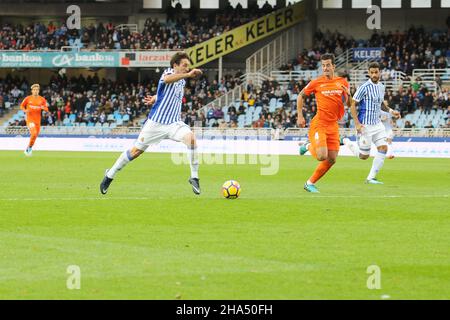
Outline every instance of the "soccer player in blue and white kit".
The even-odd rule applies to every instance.
[[[380,68],[378,63],[374,62],[369,64],[369,75],[370,79],[358,88],[351,102],[351,112],[358,135],[358,143],[351,142],[348,138],[343,139],[344,144],[348,146],[351,151],[362,160],[366,160],[369,158],[372,142],[377,148],[377,152],[373,161],[372,167],[365,183],[374,184],[384,184],[376,179],[378,173],[383,166],[388,149],[387,142],[387,136],[385,128],[381,121],[381,110],[388,112],[396,117],[400,117],[400,113],[390,108],[384,98],[385,94],[385,87],[380,81]],[[359,104],[359,113],[357,113],[356,104]]]
[[[199,195],[201,191],[199,182],[198,171],[199,166],[197,154],[197,148],[195,135],[187,125],[180,118],[182,102],[186,80],[184,79],[193,78],[201,75],[202,71],[198,69],[194,69],[190,70],[191,61],[188,55],[183,52],[178,52],[172,58],[170,64],[170,68],[165,70],[159,81],[157,92],[156,96],[150,96],[144,99],[144,102],[149,105],[153,105],[146,122],[133,148],[122,153],[111,169],[107,170],[104,178],[100,186],[100,190],[102,194],[106,194],[109,187],[116,175],[118,171],[122,170],[126,165],[140,156],[152,144],[156,144],[165,139],[170,139],[175,141],[184,143],[188,149],[191,172],[191,177],[189,181],[195,194]]]

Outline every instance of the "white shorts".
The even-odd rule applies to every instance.
[[[384,126],[381,122],[375,125],[363,125],[364,127],[361,135],[358,136],[358,143],[361,154],[365,155],[369,155],[370,153],[372,142],[377,147],[384,146],[382,145],[387,145],[387,140],[386,142],[387,136],[386,131]]]
[[[183,138],[188,134],[192,132],[189,126],[183,122],[179,121],[168,125],[162,124],[149,120],[147,120],[139,135],[139,136],[135,143],[135,147],[140,150],[145,151],[151,144],[156,144],[165,139],[170,139],[178,142],[182,142]]]
[[[387,138],[392,140],[394,138],[394,134],[392,128],[387,128],[385,129],[386,131]]]

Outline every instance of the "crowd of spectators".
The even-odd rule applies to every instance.
[[[413,69],[442,69],[448,67],[447,58],[449,56],[450,28],[444,31],[440,30],[427,31],[422,27],[417,27],[411,26],[407,31],[374,32],[370,39],[362,40],[356,40],[352,37],[347,37],[337,31],[331,32],[328,30],[325,32],[318,30],[314,36],[314,47],[299,53],[297,57],[288,64],[281,67],[281,70],[316,70],[319,64],[321,55],[325,53],[332,53],[338,56],[343,53],[348,49],[362,47],[380,47],[384,48],[381,61],[384,70],[383,79],[388,81],[391,77],[390,71],[401,71],[410,76]]]
[[[296,127],[297,116],[296,99],[292,99],[306,86],[307,81],[292,82],[286,86],[281,86],[275,81],[264,81],[261,88],[258,87],[248,86],[242,95],[239,106],[230,105],[227,110],[229,118],[229,122],[224,121],[225,115],[223,111],[219,108],[211,108],[206,115],[207,120],[214,119],[212,127],[238,127],[238,116],[245,115],[249,107],[261,107],[261,113],[258,119],[252,122],[252,128],[261,128],[284,129]],[[429,91],[425,85],[420,85],[420,79],[407,88],[401,88],[397,91],[388,90],[386,98],[391,107],[401,112],[403,117],[417,110],[426,115],[430,114],[432,110],[442,110],[447,116],[447,120],[450,115],[450,98],[448,89],[443,89],[436,92]],[[303,114],[308,124],[316,114],[317,110],[316,98],[312,95],[305,99],[303,110]],[[352,126],[350,111],[348,109],[340,123],[340,127],[348,128]],[[282,103],[283,107],[271,111],[269,107],[269,101],[274,98]],[[415,123],[404,122],[403,127],[415,127]],[[357,88],[351,86],[351,93],[354,94]],[[449,127],[449,123],[443,126]]]
[[[95,75],[86,77],[82,76],[68,78],[64,75],[59,74],[52,77],[48,84],[42,84],[40,94],[48,100],[50,112],[42,118],[42,125],[62,125],[65,118],[75,117],[74,124],[79,123],[93,124],[109,122],[114,122],[113,118],[108,121],[108,116],[117,113],[122,117],[126,114],[129,119],[127,126],[138,126],[137,119],[144,117],[151,109],[143,103],[143,98],[148,95],[154,95],[157,90],[158,79],[151,79],[147,78],[141,83],[127,81],[123,82],[100,79]],[[243,74],[239,72],[235,75],[225,75],[221,81],[214,80],[210,82],[205,75],[198,79],[188,79],[183,99],[182,112],[183,120],[193,126],[195,121],[204,121],[199,114],[203,106],[220,96],[240,83],[240,76]],[[30,83],[24,78],[13,77],[9,74],[5,79],[0,79],[0,113],[3,113],[6,102],[14,106],[19,104],[24,97],[29,94]],[[11,126],[24,126],[26,122],[18,120]]]
[[[297,114],[295,97],[306,85],[308,81],[291,82],[286,86],[281,86],[275,81],[264,81],[261,87],[255,86],[250,82],[244,89],[239,105],[230,105],[226,110],[216,107],[211,108],[205,113],[204,106],[241,83],[240,72],[234,75],[227,75],[220,81],[208,81],[206,76],[196,79],[191,79],[187,82],[182,107],[181,120],[191,126],[209,126],[211,120],[215,120],[212,127],[238,127],[238,117],[247,113],[249,107],[261,107],[261,115],[250,125],[255,128],[275,128],[284,129],[296,127]],[[145,117],[150,110],[142,101],[145,96],[156,92],[157,80],[147,79],[141,83],[101,80],[96,76],[66,78],[68,77],[58,75],[52,78],[48,84],[42,86],[41,94],[48,100],[50,112],[43,117],[42,125],[62,125],[64,120],[74,114],[75,123],[104,123],[109,121],[108,116],[115,113],[129,116],[128,126],[139,126],[137,119]],[[433,110],[450,110],[450,99],[448,89],[443,89],[436,92],[430,91],[418,80],[406,88],[401,88],[397,91],[388,90],[386,98],[389,104],[404,116],[418,110],[428,115]],[[14,78],[9,75],[6,79],[0,79],[0,114],[7,102],[17,105],[29,92],[29,82],[25,79]],[[303,114],[308,124],[315,115],[317,110],[316,98],[312,95],[305,99]],[[351,127],[351,117],[348,111],[340,123],[342,127]],[[269,106],[271,98],[281,102],[283,107],[270,110]],[[25,125],[24,121],[16,121],[12,126]],[[352,86],[350,93],[354,94],[356,88]],[[409,125],[415,127],[414,123],[405,123],[406,128]]]
[[[118,28],[111,22],[85,25],[80,29],[69,29],[64,21],[60,22],[50,22],[46,24],[39,22],[31,23],[26,25],[5,23],[0,27],[0,50],[55,50],[65,46],[72,46],[89,49],[105,50],[124,49],[182,49],[187,48],[221,34],[266,14],[275,9],[267,4],[261,8],[255,7],[244,9],[239,5],[235,8],[228,6],[214,15],[200,16],[197,10],[181,11],[179,7],[168,10],[166,23],[149,17],[145,22],[142,32],[136,32],[129,28]],[[128,21],[123,21],[124,25]]]

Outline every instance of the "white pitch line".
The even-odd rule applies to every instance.
[[[104,197],[100,198],[86,197],[84,198],[81,197],[77,198],[6,198],[0,199],[0,201],[94,201],[101,200],[99,201],[128,200],[133,200],[137,201],[148,200],[161,200],[165,199],[169,200],[174,198],[173,197],[169,198],[145,197],[113,197],[115,198]],[[448,193],[443,195],[377,195],[372,195],[368,196],[360,195],[311,195],[307,199],[322,198],[366,198],[379,199],[414,198],[449,198],[450,196]],[[278,197],[281,198],[305,198],[304,196],[300,197],[291,197]],[[246,198],[249,199],[260,199],[258,198]],[[205,198],[208,199],[215,199],[213,198]]]

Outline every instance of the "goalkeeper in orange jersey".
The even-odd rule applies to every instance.
[[[49,112],[48,104],[45,98],[39,95],[40,88],[40,84],[33,84],[31,87],[32,94],[26,97],[21,103],[20,107],[26,114],[26,123],[28,128],[30,132],[30,140],[27,149],[24,151],[25,155],[29,157],[32,156],[32,148],[38,136],[40,131],[41,117],[42,110]]]

